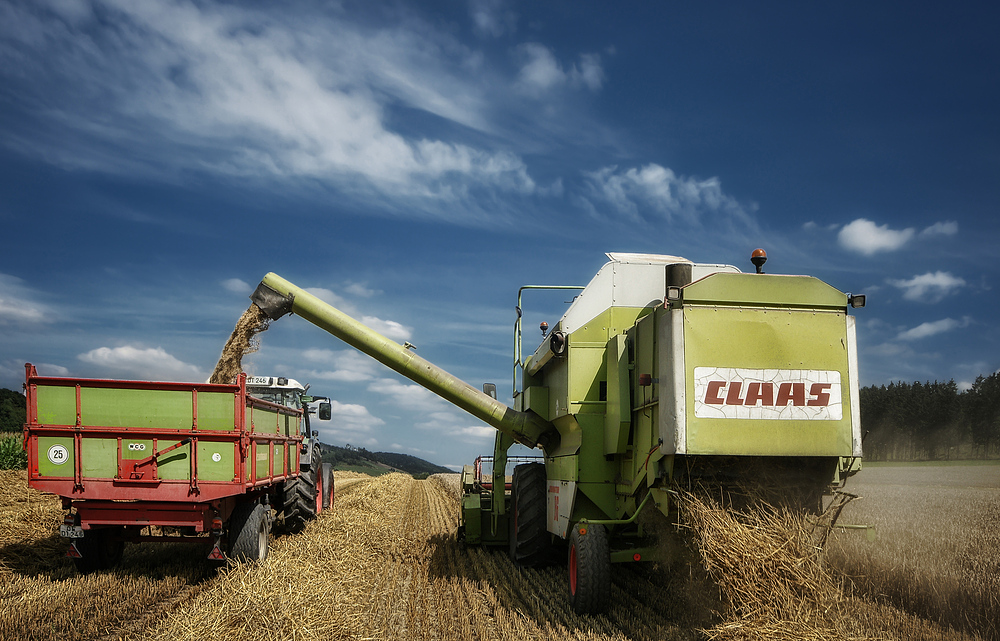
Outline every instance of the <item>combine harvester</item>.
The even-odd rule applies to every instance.
[[[234,385],[39,377],[31,363],[26,365],[27,420],[25,428],[29,486],[60,496],[67,513],[59,534],[71,540],[68,554],[82,573],[111,568],[121,560],[125,542],[166,541],[210,544],[209,559],[263,560],[267,556],[272,520],[276,515],[285,531],[298,531],[332,502],[334,487],[331,465],[322,463],[316,432],[310,432],[309,415],[315,411],[328,420],[331,409],[329,399],[306,395],[307,389],[290,378],[240,376]],[[317,411],[308,405],[318,401]]]
[[[521,359],[520,292],[516,333],[514,409],[498,401],[491,383],[481,392],[275,274],[267,274],[251,298],[272,320],[295,313],[498,429],[491,483],[482,483],[470,465],[465,468],[460,537],[466,544],[506,545],[514,562],[530,566],[547,562],[558,542],[568,540],[569,597],[578,613],[603,611],[609,603],[611,563],[655,560],[660,549],[641,526],[643,511],[657,510],[675,520],[674,486],[760,484],[790,506],[818,510],[823,497],[860,468],[861,453],[855,321],[847,309],[864,306],[864,296],[847,295],[811,276],[763,275],[764,251],[753,252],[757,273],[745,274],[731,265],[699,264],[674,256],[615,254],[580,293],[551,331],[543,324],[544,339],[531,356]],[[514,442],[542,449],[544,462],[516,466],[509,495],[504,491],[506,452]]]

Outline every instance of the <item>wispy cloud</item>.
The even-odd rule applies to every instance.
[[[148,348],[131,345],[126,345],[112,348],[100,347],[79,355],[78,360],[118,376],[127,376],[138,379],[195,382],[205,381],[209,374],[194,365],[183,362],[165,351],[162,347]]]
[[[315,418],[311,422],[314,428],[318,429],[321,441],[329,443],[349,443],[355,446],[375,446],[379,441],[375,434],[375,429],[384,425],[385,421],[371,414],[369,410],[363,405],[350,403],[344,403],[331,399],[332,412],[330,421],[321,421]]]
[[[515,51],[520,63],[520,70],[517,83],[523,91],[531,95],[538,96],[552,89],[561,87],[586,88],[593,92],[599,91],[602,87],[605,76],[599,54],[581,54],[578,63],[571,65],[565,70],[551,49],[540,43],[525,43],[518,46]]]
[[[516,28],[516,14],[506,7],[504,0],[469,0],[469,11],[475,31],[480,36],[496,38],[508,33],[514,32]]]
[[[887,280],[888,283],[904,291],[903,298],[910,300],[931,303],[939,302],[965,285],[967,281],[948,272],[937,271],[916,276],[908,280]]]
[[[891,230],[887,224],[879,226],[867,219],[861,218],[853,221],[842,228],[838,235],[839,244],[846,249],[870,256],[880,252],[893,251],[900,249],[913,238],[916,232],[912,227],[901,230]]]
[[[52,320],[52,313],[48,306],[38,301],[40,295],[25,284],[23,280],[14,276],[0,273],[0,326],[9,325],[28,325],[47,322]]]
[[[958,223],[954,221],[948,221],[944,222],[938,222],[924,229],[920,234],[921,237],[946,236],[952,236],[958,234]]]
[[[337,351],[326,349],[318,349],[314,348],[305,350],[302,354],[304,360],[310,363],[314,363],[327,368],[319,370],[311,370],[308,374],[310,378],[348,382],[363,382],[372,380],[381,366],[376,361],[355,349]]]
[[[218,4],[169,1],[135,3],[101,0],[91,4],[60,2],[44,7],[29,4],[8,6],[4,27],[0,27],[0,58],[7,69],[21,69],[24,90],[49,107],[34,114],[44,122],[38,131],[61,130],[73,133],[48,140],[22,138],[19,148],[71,166],[135,172],[136,164],[174,162],[180,167],[240,175],[319,178],[353,191],[370,190],[393,198],[458,199],[471,187],[528,193],[535,189],[523,160],[509,151],[473,146],[455,138],[405,134],[389,126],[391,111],[399,105],[425,112],[459,127],[489,132],[489,85],[468,78],[466,64],[475,64],[476,54],[448,35],[402,18],[395,27],[372,29],[348,21],[342,14],[301,6],[294,12]],[[590,87],[599,76],[593,64],[581,62],[577,75]],[[157,148],[156,160],[135,157],[145,148]],[[53,84],[60,88],[51,95],[42,93]]]
[[[918,340],[957,329],[967,327],[971,321],[968,317],[964,317],[963,319],[959,320],[948,318],[936,321],[923,323],[911,329],[905,330],[898,335],[897,339],[905,341],[913,341]]]
[[[593,172],[585,173],[589,191],[586,202],[596,210],[604,209],[634,220],[649,218],[672,220],[677,219],[695,224],[703,215],[710,213],[722,213],[735,220],[747,223],[751,220],[743,207],[733,198],[722,191],[721,182],[717,177],[701,180],[693,178],[677,176],[673,170],[656,164],[649,164],[641,167],[619,170],[617,166],[608,166]]]
[[[222,286],[229,291],[239,294],[249,294],[253,289],[249,283],[238,278],[230,278],[221,282]]]

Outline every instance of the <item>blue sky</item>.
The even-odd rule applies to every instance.
[[[475,385],[494,380],[509,395],[516,288],[525,284],[586,284],[611,251],[665,253],[752,269],[748,255],[758,245],[769,251],[768,272],[813,274],[844,291],[868,294],[868,307],[858,311],[861,384],[953,379],[963,386],[1000,368],[996,299],[1000,157],[1000,56],[995,3],[736,3],[460,2],[149,2],[61,0],[0,0],[0,216],[5,250],[0,258],[0,386],[21,389],[24,362],[34,362],[44,375],[204,381],[256,282],[270,270],[315,293]],[[301,320],[284,318],[264,334],[262,350],[245,361],[253,374],[288,374],[335,398],[334,420],[321,427],[324,440],[415,454],[441,464],[460,465],[491,448],[492,431]],[[559,320],[567,295],[560,293],[526,297],[527,325]]]

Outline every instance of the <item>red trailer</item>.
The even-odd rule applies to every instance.
[[[111,567],[120,560],[125,541],[191,541],[211,544],[210,559],[261,560],[266,557],[272,522],[277,519],[289,529],[295,529],[330,504],[333,488],[331,466],[322,464],[314,433],[309,431],[309,397],[299,396],[286,406],[249,396],[245,374],[233,385],[40,377],[31,363],[26,365],[27,420],[24,433],[30,487],[62,496],[63,508],[69,510],[59,533],[72,541],[68,552],[82,572]]]

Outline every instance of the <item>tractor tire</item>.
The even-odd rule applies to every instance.
[[[578,614],[597,614],[606,610],[610,602],[611,588],[611,567],[609,543],[606,529],[603,525],[591,524],[576,524],[571,531],[568,558],[569,590],[572,608]]]
[[[230,519],[229,530],[229,556],[238,561],[251,561],[255,562],[264,561],[268,555],[270,529],[269,525],[268,510],[265,505],[253,500],[246,500],[238,504],[234,510]]]
[[[321,477],[323,480],[322,509],[327,510],[332,508],[334,503],[335,482],[331,463],[323,463],[321,469]]]
[[[508,518],[509,528],[509,556],[515,564],[527,567],[538,567],[550,560],[552,547],[551,537],[546,528],[546,475],[544,463],[531,463],[515,466],[512,482],[511,513]]]
[[[282,506],[284,530],[290,533],[297,533],[304,529],[307,522],[316,518],[319,504],[317,488],[317,472],[311,467],[301,469],[300,475],[296,478],[285,482],[282,494]]]
[[[86,574],[97,571],[111,569],[120,563],[123,555],[124,541],[116,540],[116,536],[121,534],[120,528],[103,528],[88,531],[84,538],[76,540],[77,550],[82,554],[82,558],[74,558],[73,561],[79,573]]]

